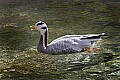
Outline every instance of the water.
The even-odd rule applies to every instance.
[[[54,1],[50,0],[33,0],[35,1],[29,0],[8,0],[4,1],[0,1],[0,37],[0,79],[3,80],[119,80],[120,78],[120,56],[119,52],[120,48],[120,40],[119,42],[120,36],[120,32],[119,34],[120,28],[120,1],[118,0],[58,0]],[[104,32],[110,36],[106,37],[101,37],[104,39],[95,45],[101,49],[96,55],[95,53],[93,57],[90,57],[84,53],[80,53],[60,55],[50,55],[36,52],[36,48],[39,38],[39,32],[37,31],[30,31],[30,30],[29,26],[33,25],[35,23],[40,20],[46,22],[49,28],[49,42],[50,42],[58,37],[68,34],[83,34],[100,33]]]

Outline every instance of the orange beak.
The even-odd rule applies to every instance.
[[[35,26],[34,25],[29,27],[31,27],[31,30],[35,30]]]

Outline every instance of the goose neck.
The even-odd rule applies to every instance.
[[[47,31],[44,33],[46,34],[40,35],[40,42],[39,40],[38,49],[39,47],[41,52],[42,51],[43,52],[47,47],[47,43],[48,45],[47,40]]]

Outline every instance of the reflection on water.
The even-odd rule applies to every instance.
[[[119,80],[120,78],[120,56],[119,52],[120,48],[119,43],[120,45],[119,38],[120,40],[119,34],[120,36],[119,30],[120,32],[120,1],[118,0],[73,0],[65,0],[67,1],[61,0],[52,1],[50,0],[29,0],[23,1],[11,0],[8,0],[0,2],[0,16],[0,23],[1,21],[0,28],[0,79],[3,80],[9,79],[16,80],[22,80],[20,79],[28,80],[55,80],[57,79],[76,80],[80,79],[85,80],[109,80],[107,79],[114,80]],[[34,24],[35,23],[40,20],[44,21],[48,24],[49,30],[49,42],[50,42],[56,38],[67,34],[81,34],[100,33],[104,32],[110,36],[106,37],[103,37],[103,41],[97,43],[96,47],[100,47],[101,50],[96,54],[92,57],[90,57],[87,55],[83,53],[70,54],[60,55],[50,55],[36,52],[36,48],[39,38],[39,33],[36,31],[30,31],[30,30],[29,26]]]

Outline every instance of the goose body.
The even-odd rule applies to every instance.
[[[49,44],[47,42],[48,35],[46,34],[48,34],[48,30],[47,26],[44,22],[41,21],[37,22],[34,26],[30,26],[32,27],[32,30],[39,30],[40,32],[40,38],[39,43],[37,48],[38,52],[40,52],[50,54],[62,54],[73,53],[85,51],[83,50],[87,47],[91,49],[93,45],[96,41],[101,40],[101,39],[100,37],[105,35],[104,33],[100,34],[96,34],[80,35],[66,35],[61,37],[54,40]]]

